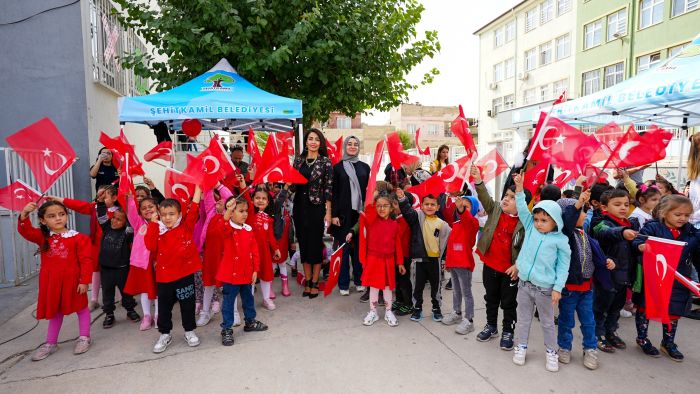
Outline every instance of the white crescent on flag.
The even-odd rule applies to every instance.
[[[203,171],[208,174],[214,174],[218,172],[220,168],[220,163],[218,159],[213,156],[209,155],[203,158]],[[214,163],[214,168],[211,170],[209,170],[207,163],[210,161]]]
[[[483,168],[484,172],[488,174],[493,173],[495,173],[498,168],[498,164],[497,164],[496,160],[492,159],[487,161],[486,161]]]
[[[656,262],[655,260],[656,265],[655,267],[657,275],[660,276],[660,280],[658,282],[660,287],[661,285],[662,287],[663,281],[667,273],[668,267],[668,265],[665,256],[662,254],[657,254],[656,257]],[[661,265],[663,272],[661,275],[659,272],[659,265]]]
[[[67,163],[67,158],[63,155],[57,152],[56,154],[62,163],[56,168],[50,168],[45,159],[44,159],[43,164],[44,170],[48,175],[53,176],[57,172],[63,168]],[[43,152],[43,158],[50,157],[53,152],[47,147]]]
[[[546,137],[547,132],[548,132],[551,130],[558,130],[556,129],[558,128],[549,126],[543,131],[542,136],[539,140],[538,143],[541,150],[546,151],[550,149],[552,147],[545,147],[543,144],[543,142]]]
[[[456,162],[452,162],[444,169],[447,170],[447,168],[452,168],[453,171],[451,176],[448,178],[443,178],[443,182],[447,183],[451,183],[452,182],[456,179],[459,174],[459,167],[458,167]]]
[[[270,170],[267,174],[262,177],[262,181],[265,183],[267,183],[269,178],[272,174],[278,173],[282,176],[284,175],[281,169],[277,167]]]
[[[189,199],[191,197],[189,191],[187,187],[179,183],[174,185],[171,188],[172,194],[178,196],[178,190],[183,190],[186,197],[185,199]]]
[[[623,144],[619,151],[619,156],[621,160],[625,160],[628,156],[630,152],[630,150],[639,145],[641,143],[638,141],[628,141]]]

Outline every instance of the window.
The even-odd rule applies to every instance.
[[[532,89],[528,89],[523,92],[523,104],[526,105],[532,104],[535,102],[536,98],[536,88],[530,88]]]
[[[655,53],[639,57],[637,60],[637,72],[638,74],[648,70],[657,64],[660,60],[660,52]]]
[[[495,65],[494,66],[494,82],[499,82],[503,80],[504,78],[504,67],[503,63],[499,63]]]
[[[432,123],[434,124],[428,124],[427,127],[427,134],[430,135],[439,135],[443,128],[442,124],[436,124]]]
[[[513,21],[505,25],[505,42],[507,43],[514,40],[516,35],[516,21]]]
[[[515,77],[515,59],[513,58],[509,58],[511,59],[507,59],[504,63],[505,71],[505,77],[506,79]]]
[[[625,63],[621,62],[605,67],[604,74],[605,78],[604,83],[604,89],[615,85],[620,82],[624,79],[624,64]]]
[[[672,57],[676,55],[682,51],[683,49],[687,47],[689,43],[686,43],[684,44],[669,48],[668,51],[668,58]]]
[[[524,55],[525,62],[524,67],[525,71],[529,71],[534,70],[537,66],[537,53],[536,48],[533,48],[525,52],[525,57]]]
[[[407,132],[411,134],[415,134],[417,128],[416,124],[410,124],[410,123],[406,125],[407,129]]]
[[[559,16],[571,10],[571,0],[557,0],[557,16]]]
[[[494,116],[502,111],[503,107],[503,98],[498,97],[500,98],[493,99],[492,104],[492,116]]]
[[[570,56],[570,34],[565,35],[557,38],[556,41],[556,61],[560,60]]]
[[[582,74],[583,94],[585,96],[594,93],[600,90],[600,70],[594,70]]]
[[[351,127],[352,119],[348,117],[344,116],[342,117],[338,117],[336,120],[336,127],[339,129],[350,129]]]
[[[537,9],[535,8],[526,13],[525,22],[525,32],[529,32],[537,27],[537,16],[538,18]]]
[[[696,9],[697,9],[698,5],[698,0],[672,0],[672,5],[671,16],[674,17]]]
[[[640,20],[639,24],[640,30],[650,26],[661,22],[663,18],[664,6],[664,0],[641,0],[639,16]]]
[[[554,0],[545,0],[540,6],[540,24],[544,24],[548,22],[553,19],[554,13]]]
[[[602,40],[602,21],[599,20],[591,23],[584,26],[584,50],[588,49],[601,44]]]
[[[539,62],[540,66],[543,66],[548,64],[552,62],[552,46],[551,42],[548,42],[541,45],[540,44],[539,51]]]
[[[627,9],[622,9],[615,13],[608,15],[607,20],[607,41],[611,41],[619,37],[626,35],[627,31]]]
[[[558,81],[557,81],[552,84],[552,93],[553,93],[552,97],[557,97],[557,98],[563,93],[568,90],[569,84],[569,80],[567,79],[563,79]]]
[[[504,110],[509,110],[514,108],[515,102],[515,96],[516,95],[512,94],[504,97],[503,100],[504,101],[503,106]]]
[[[547,101],[551,99],[550,92],[551,94],[550,85],[548,84],[546,85],[542,85],[540,88],[540,101],[542,102]]]
[[[504,44],[505,36],[505,29],[506,28],[502,27],[494,31],[494,47],[499,47],[503,45]]]

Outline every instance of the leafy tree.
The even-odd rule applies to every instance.
[[[432,81],[438,70],[434,68],[414,84],[405,80],[407,74],[427,57],[432,57],[440,48],[436,31],[427,31],[424,37],[417,37],[416,27],[425,8],[416,0],[207,0],[158,0],[159,11],[152,9],[147,0],[115,0],[123,11],[117,15],[124,26],[132,28],[156,49],[158,55],[141,53],[125,54],[122,59],[124,67],[134,68],[135,74],[153,79],[155,91],[160,91],[177,86],[208,70],[222,58],[227,58],[242,76],[261,88],[280,95],[302,99],[304,104],[305,122],[326,121],[331,111],[352,114],[372,108],[387,110],[406,101],[409,91]]]
[[[404,150],[407,150],[413,148],[414,142],[414,141],[411,135],[404,131],[399,130],[398,133],[399,138],[402,144]]]

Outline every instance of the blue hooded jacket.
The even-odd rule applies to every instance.
[[[561,292],[567,281],[571,255],[571,251],[567,236],[563,234],[564,223],[560,206],[555,201],[540,201],[533,209],[541,208],[555,221],[557,228],[550,233],[542,234],[535,228],[533,216],[529,210],[526,202],[524,193],[520,192],[516,194],[516,204],[519,218],[525,230],[525,238],[516,262],[519,273],[519,278],[524,281],[528,281],[540,287]]]

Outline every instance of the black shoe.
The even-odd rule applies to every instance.
[[[392,304],[391,308],[392,312],[396,312],[397,311],[401,308],[402,304],[402,303],[398,301],[394,301]]]
[[[453,289],[452,284],[452,282],[451,277],[446,284],[445,287],[446,290],[451,290]]]
[[[616,333],[612,333],[612,334],[606,336],[608,343],[617,349],[623,350],[626,349],[626,344]]]
[[[244,332],[262,331],[266,331],[269,327],[267,326],[261,322],[256,320],[255,320],[251,322],[246,322],[244,326]]]
[[[313,292],[313,289],[315,289],[318,291],[315,293],[309,293],[308,297],[311,299],[317,298],[320,294],[319,290],[318,292],[319,286],[319,282],[311,282],[310,284],[310,288]]]
[[[104,329],[107,329],[113,327],[115,320],[114,314],[107,314],[105,317],[105,318],[102,325]]]
[[[307,297],[310,295],[310,291],[311,290],[308,291],[304,290],[302,294],[302,297]],[[310,287],[308,288],[311,289],[311,282],[307,280],[305,280],[304,285],[306,287]]]
[[[498,336],[498,331],[496,326],[492,326],[488,324],[487,324],[482,331],[478,334],[476,339],[481,342],[485,342],[489,340]]]
[[[672,360],[678,362],[682,362],[684,358],[684,355],[677,349],[677,345],[674,343],[666,344],[662,343],[660,347],[662,352],[669,356]]]
[[[410,320],[417,322],[421,321],[422,319],[422,310],[413,310],[412,314],[411,315]]]
[[[605,337],[599,337],[598,340],[598,349],[606,353],[615,353],[616,348],[609,343]]]
[[[440,322],[443,320],[443,316],[440,309],[433,309],[432,312],[432,320],[436,322]]]
[[[636,342],[643,352],[645,354],[652,357],[656,358],[660,357],[660,353],[658,349],[653,346],[648,338],[642,339],[637,338]]]
[[[412,307],[407,305],[402,305],[396,312],[395,310],[395,314],[399,316],[405,316],[411,314],[412,314]]]
[[[369,302],[369,292],[370,292],[369,288],[367,288],[360,298],[360,302],[365,303]]]
[[[127,317],[133,322],[138,322],[142,319],[141,318],[138,313],[134,310],[128,310],[127,313]]]
[[[227,346],[231,346],[235,343],[234,342],[233,330],[229,328],[230,329],[223,329],[221,332],[222,341],[222,345]]]
[[[504,331],[501,338],[500,343],[500,348],[503,350],[508,351],[512,350],[514,345],[513,338],[513,333]]]

